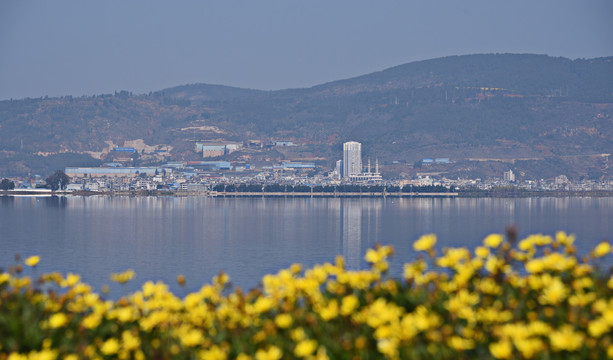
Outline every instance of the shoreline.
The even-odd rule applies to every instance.
[[[0,190],[0,196],[26,196],[39,197],[62,196],[163,196],[186,197],[195,196],[233,198],[254,198],[258,197],[269,198],[385,198],[389,197],[394,198],[515,198],[538,197],[613,197],[613,191],[596,190],[592,191],[510,191],[506,192],[496,191],[465,191],[446,193],[422,193],[418,192],[412,193],[388,192],[338,192],[334,193],[328,192],[225,192],[205,191],[191,192],[185,191],[143,190],[102,192],[96,191],[42,191]]]

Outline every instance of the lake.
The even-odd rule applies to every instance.
[[[378,243],[393,245],[396,251],[391,268],[393,275],[401,275],[403,263],[415,259],[412,243],[423,234],[436,233],[439,239],[437,247],[452,246],[476,247],[490,233],[502,233],[507,225],[516,224],[520,238],[533,233],[553,234],[560,229],[577,235],[578,252],[585,255],[602,239],[610,240],[613,233],[613,198],[566,197],[560,198],[256,198],[71,196],[60,197],[0,197],[0,268],[14,264],[14,253],[24,256],[41,255],[42,261],[35,271],[39,274],[46,271],[77,272],[98,291],[103,284],[111,285],[113,295],[134,290],[148,280],[163,280],[179,295],[183,292],[174,281],[178,274],[185,274],[188,291],[196,290],[222,269],[229,274],[234,285],[248,289],[256,286],[262,276],[295,263],[309,265],[332,261],[337,254],[345,255],[348,268],[357,269],[366,267],[363,257],[367,249]],[[129,269],[135,269],[136,277],[123,289],[109,281],[109,274]]]

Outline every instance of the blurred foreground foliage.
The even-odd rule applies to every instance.
[[[573,237],[561,232],[553,236],[533,235],[518,242],[511,231],[507,236],[490,234],[477,249],[447,248],[437,251],[435,234],[425,235],[412,244],[420,255],[416,261],[404,265],[403,279],[395,279],[388,275],[388,258],[394,253],[391,247],[381,245],[367,251],[366,259],[371,265],[368,270],[348,271],[341,255],[333,262],[304,269],[298,264],[264,277],[259,288],[246,292],[232,287],[228,275],[221,273],[198,291],[177,298],[164,283],[145,282],[141,290],[115,301],[106,299],[105,292],[96,293],[75,274],[48,273],[35,277],[40,257],[33,255],[0,274],[0,359],[274,359],[574,359],[594,359],[613,358],[613,276],[601,267],[612,254],[609,242],[601,242],[589,255],[581,259],[576,256]],[[134,278],[134,271],[110,275],[113,281],[124,283]],[[185,286],[185,276],[179,275],[176,281]]]

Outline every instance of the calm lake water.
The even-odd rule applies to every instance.
[[[402,263],[416,258],[411,244],[421,235],[434,232],[440,240],[437,246],[477,246],[487,234],[504,231],[506,225],[515,224],[521,237],[533,233],[553,234],[560,229],[577,235],[576,245],[580,253],[587,254],[601,239],[613,240],[613,198],[524,198],[516,199],[482,198],[341,199],[337,198],[312,199],[308,198],[263,198],[245,199],[190,197],[0,197],[0,268],[14,263],[14,254],[43,256],[36,273],[49,271],[76,272],[98,290],[104,284],[110,284],[114,293],[133,290],[148,280],[163,280],[179,295],[183,292],[175,283],[176,274],[186,274],[188,290],[196,290],[221,270],[228,272],[234,284],[248,289],[255,287],[262,276],[298,262],[308,266],[333,260],[336,254],[345,255],[348,267],[356,269],[366,267],[363,257],[367,249],[377,243],[393,245],[397,251],[392,264],[392,274],[401,275]],[[109,281],[109,274],[129,269],[133,268],[138,276],[123,289]]]

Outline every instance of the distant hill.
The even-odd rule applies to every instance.
[[[561,95],[593,101],[610,101],[613,88],[611,81],[613,64],[611,57],[585,60],[574,60],[558,57],[550,57],[545,55],[517,54],[497,54],[495,55],[476,55],[454,56],[410,63],[394,67],[378,72],[346,80],[337,81],[320,86],[324,89],[333,89],[337,92],[347,92],[352,93],[368,90],[372,91],[381,90],[438,86],[502,88],[509,92],[518,94],[550,96]]]
[[[155,95],[167,98],[179,99],[200,102],[218,100],[228,100],[241,97],[255,96],[264,93],[264,91],[232,87],[220,85],[198,84],[190,84],[166,89],[155,93]]]
[[[341,155],[341,142],[354,139],[363,143],[363,157],[378,158],[390,175],[416,172],[423,157],[451,158],[455,165],[429,167],[418,171],[444,172],[451,176],[489,176],[510,168],[528,178],[551,177],[563,173],[572,178],[612,178],[607,155],[613,148],[613,57],[574,60],[527,54],[490,54],[448,57],[405,64],[374,73],[304,89],[265,91],[201,84],[179,86],[144,95],[133,95],[124,91],[103,96],[26,99],[0,102],[0,176],[51,172],[50,166],[96,164],[112,158],[111,145],[122,146],[140,138],[148,147],[170,149],[169,159],[198,159],[193,149],[194,142],[200,140],[223,140],[232,141],[290,139],[302,146],[272,154],[253,150],[232,154],[232,159],[253,162],[289,158],[315,158],[321,165],[330,167]],[[162,161],[160,157],[146,157],[144,150],[134,163]]]

